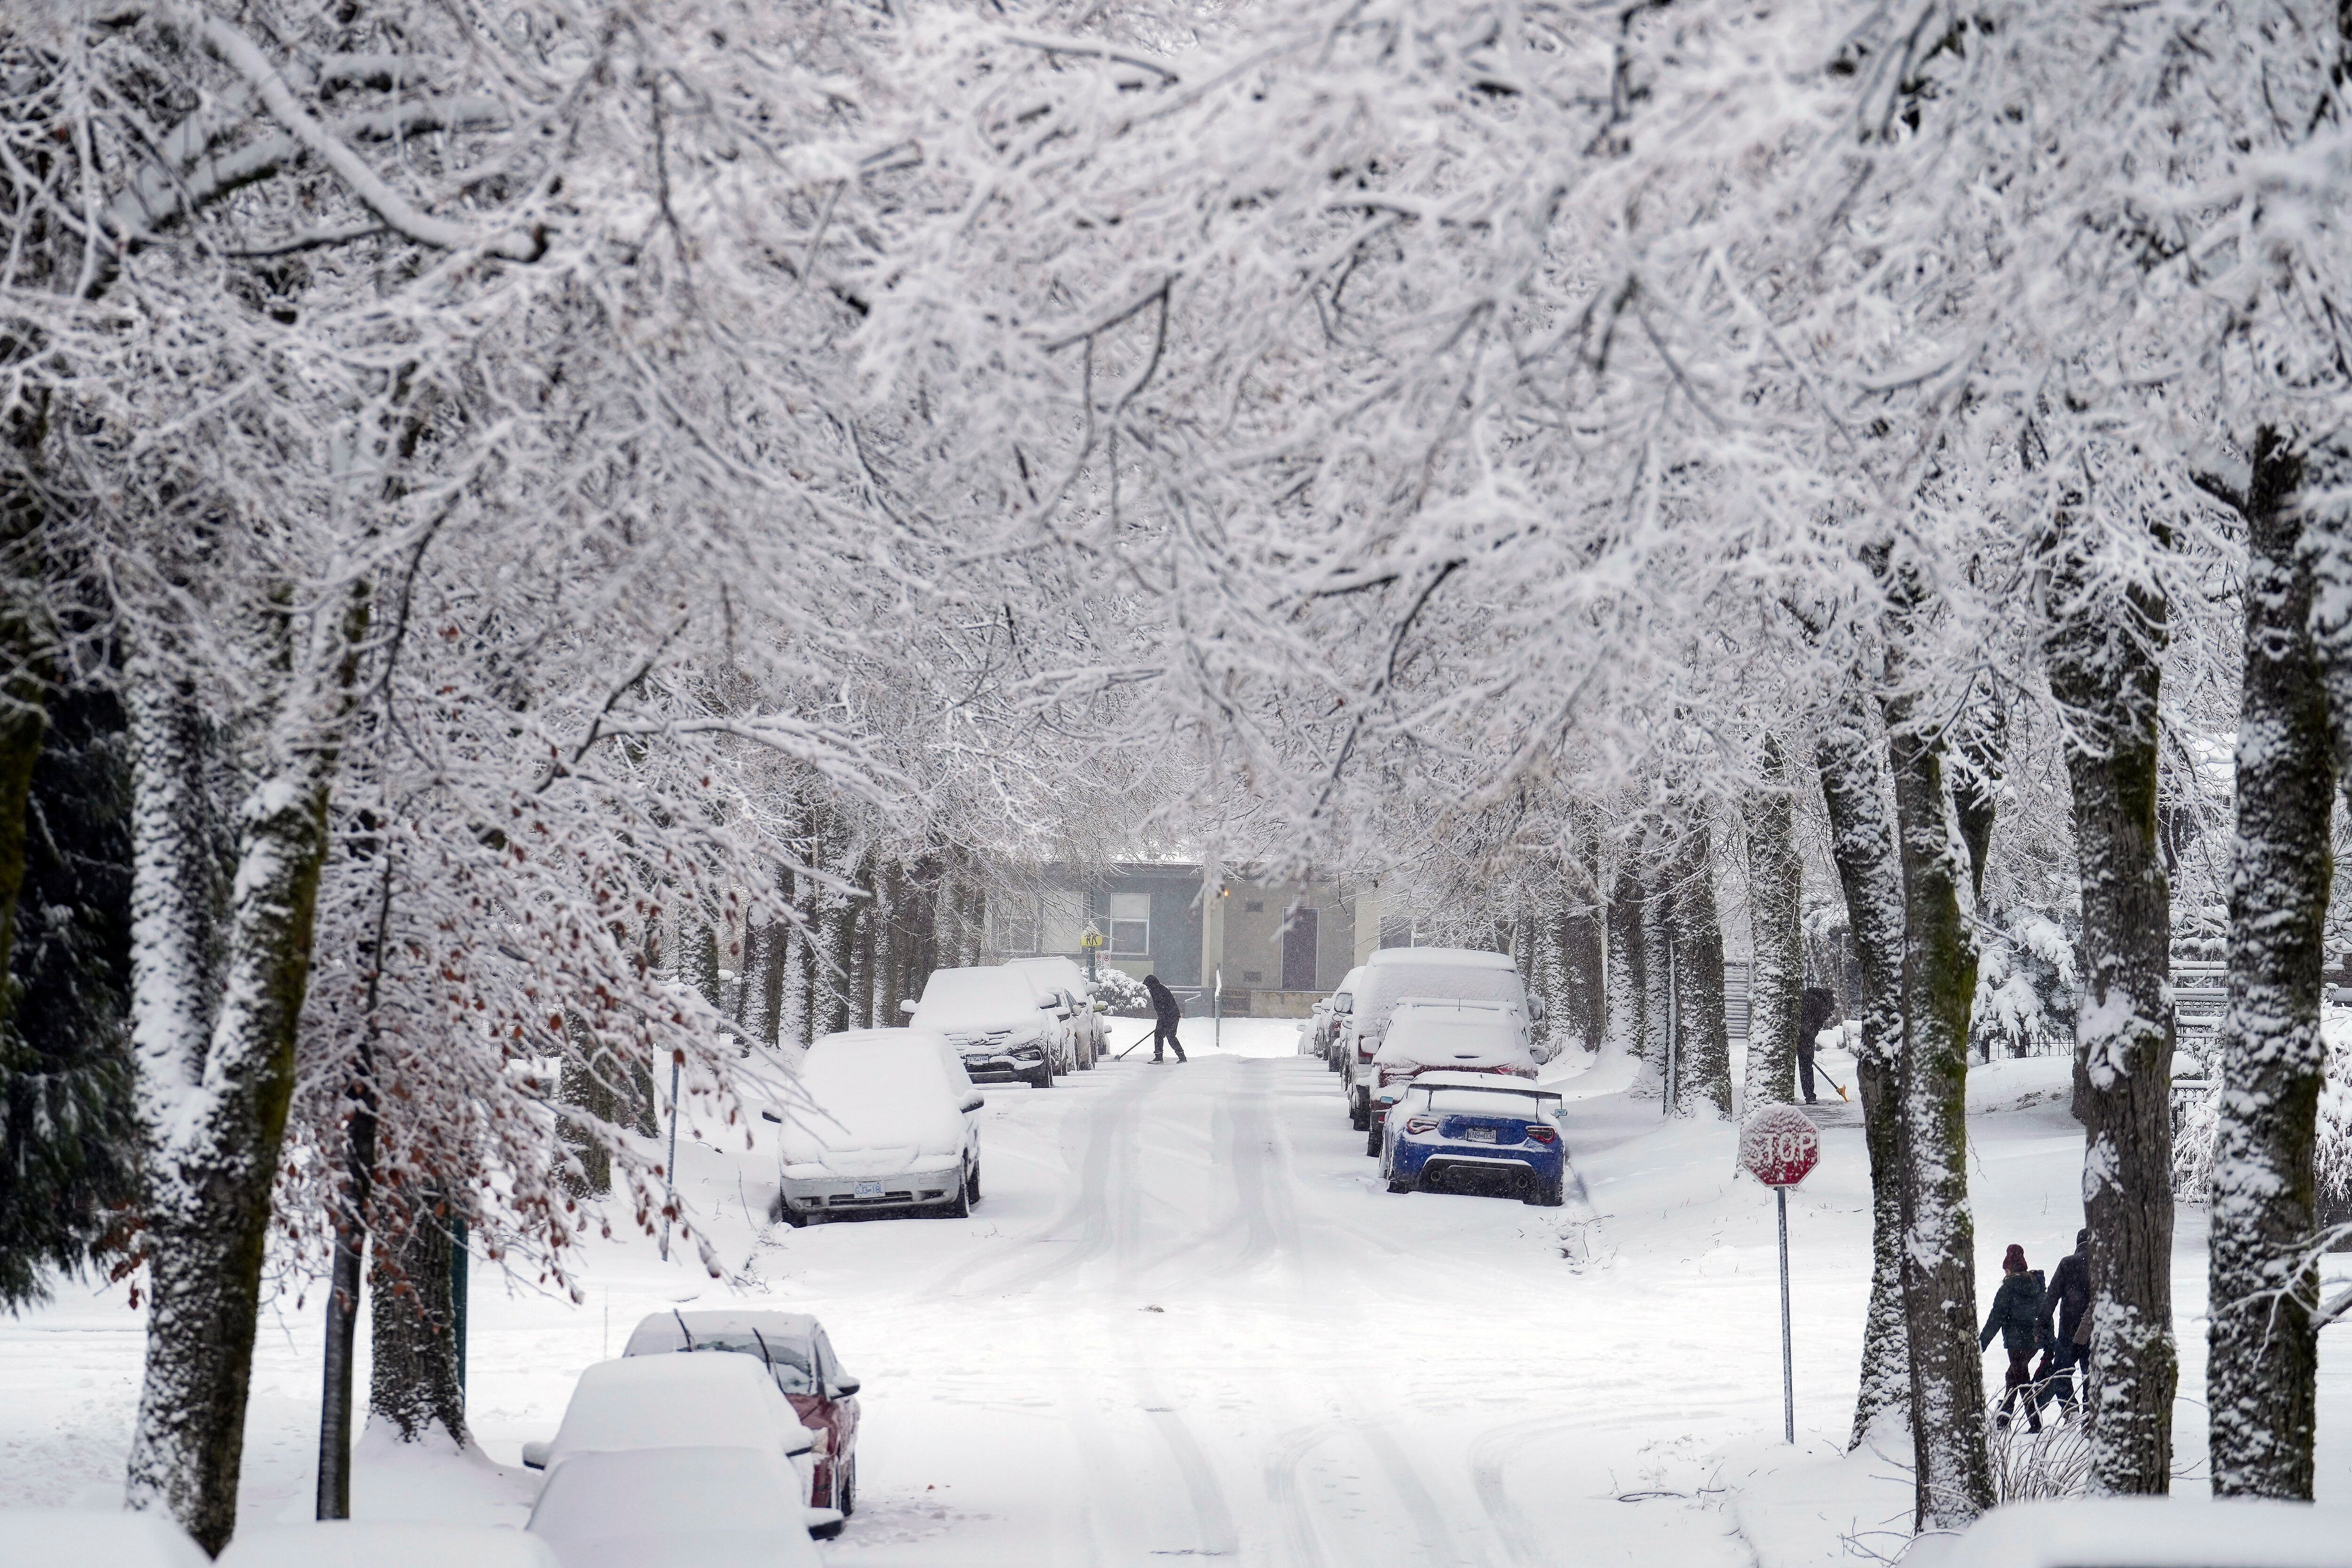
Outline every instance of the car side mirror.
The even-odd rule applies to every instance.
[[[530,1441],[523,1444],[521,1449],[521,1463],[527,1468],[542,1470],[546,1468],[551,1445],[548,1441]]]
[[[1344,998],[1334,999],[1332,1005],[1334,1011],[1342,1015],[1350,1015],[1352,1011],[1352,1004],[1351,999]]]
[[[986,1102],[983,1095],[974,1094],[963,1102],[960,1108],[962,1112],[974,1111],[983,1107]]]
[[[903,1016],[912,1016],[918,1009],[918,1003],[912,999],[902,999],[898,1010]]]
[[[763,1110],[759,1113],[763,1121],[781,1125],[783,1121],[780,1114],[772,1110]]]
[[[852,1396],[857,1394],[862,1385],[861,1381],[854,1377],[842,1377],[832,1385],[831,1397],[841,1398]]]

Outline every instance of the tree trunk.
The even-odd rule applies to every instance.
[[[1896,1077],[1899,1152],[1904,1201],[1906,1320],[1911,1362],[1917,1524],[1924,1530],[1964,1527],[1993,1504],[1974,1279],[1973,1226],[1967,1188],[1965,1098],[1969,1026],[1978,958],[1960,896],[1966,872],[1953,853],[1954,820],[1943,773],[1941,739],[1919,722],[1917,694],[1906,691],[1884,700],[1906,911],[1901,992],[1906,1033]]]
[[[1674,951],[1674,894],[1670,872],[1662,869],[1645,889],[1641,909],[1642,942],[1648,959],[1643,976],[1645,993],[1643,1010],[1642,1068],[1632,1091],[1637,1096],[1667,1097],[1670,1053],[1675,1073],[1679,1077],[1682,1023],[1673,1010],[1677,954]]]
[[[1612,886],[1607,909],[1607,981],[1601,1001],[1607,1011],[1604,1039],[1620,1049],[1637,1058],[1645,1055],[1648,1028],[1646,1019],[1647,983],[1643,920],[1644,895],[1642,887],[1629,872],[1621,868]]]
[[[370,1419],[386,1421],[402,1443],[419,1443],[436,1436],[459,1450],[467,1443],[464,1396],[459,1373],[455,1294],[456,1254],[445,1194],[429,1187],[407,1194],[407,1213],[387,1225],[371,1284],[373,1366],[370,1396]]]
[[[2105,576],[2087,523],[2062,510],[2052,567],[2048,676],[2053,696],[2067,715],[2060,729],[2072,784],[2083,914],[2084,1003],[2078,1016],[2075,1105],[2087,1131],[2084,1180],[2093,1300],[2091,1492],[2109,1495],[2169,1491],[2172,1405],[2179,1376],[2169,1285],[2174,1220],[2169,1069],[2175,1035],[2169,981],[2170,900],[2157,836],[2158,690],[2168,608],[2159,585],[2145,575],[2119,594],[2100,588]]]
[[[1576,836],[1569,858],[1563,890],[1566,905],[1557,922],[1557,942],[1564,1016],[1558,1026],[1575,1035],[1585,1051],[1600,1049],[1607,1028],[1607,952],[1606,910],[1597,821],[1590,808],[1578,808],[1570,814]]]
[[[1857,979],[1856,1013],[1863,1037],[1854,1059],[1872,1183],[1873,1270],[1851,1447],[1861,1447],[1886,1415],[1909,1420],[1911,1379],[1902,1266],[1904,1226],[1899,1129],[1898,1063],[1902,1043],[1903,884],[1888,809],[1889,786],[1875,727],[1863,703],[1858,678],[1828,716],[1817,743],[1816,759],[1830,825],[1832,856],[1846,905]]]
[[[1686,1114],[1703,1106],[1726,1121],[1732,1116],[1733,1100],[1730,1075],[1722,934],[1714,889],[1711,836],[1703,818],[1693,825],[1678,859],[1672,922],[1675,952],[1676,1022],[1680,1037],[1676,1114]]]
[[[331,1216],[334,1227],[322,1359],[322,1403],[314,1515],[321,1521],[350,1518],[351,1439],[356,1332],[377,1144],[377,1100],[374,1078],[377,1007],[394,885],[392,860],[379,841],[374,848],[383,858],[376,922],[363,958],[369,966],[365,994],[366,1025],[358,1045],[347,1089],[343,1184]]]
[[[1752,952],[1749,1023],[1744,1089],[1747,1108],[1796,1100],[1796,1060],[1805,970],[1802,865],[1794,833],[1795,806],[1792,769],[1777,739],[1768,736],[1762,752],[1762,786],[1751,798],[1748,824]]]
[[[208,1020],[213,865],[204,791],[206,741],[192,688],[149,664],[131,679],[138,777],[134,914],[135,1012],[142,1110],[149,1131],[144,1186],[152,1291],[145,1372],[128,1464],[128,1505],[168,1510],[206,1551],[217,1553],[233,1533],[246,1404],[272,1191],[292,1086],[296,1028],[307,983],[317,887],[326,845],[327,782],[333,752],[320,745],[278,747],[287,761],[256,785],[240,810],[234,902],[226,924],[216,1016]]]
[[[2329,820],[2334,791],[2327,702],[2311,629],[2316,606],[2336,668],[2345,609],[2334,595],[2315,607],[2314,579],[2301,560],[2303,462],[2280,431],[2259,431],[2245,511],[2249,533],[2241,715],[2236,742],[2237,832],[2231,899],[2230,1004],[2220,1047],[2221,1079],[2210,1186],[2208,1398],[2212,1487],[2215,1495],[2308,1500],[2313,1494],[2316,1368],[2315,1117],[2326,1058],[2320,1029],[2324,925],[2332,879]]]
[[[619,1121],[622,1097],[616,1080],[622,1069],[583,1024],[567,1019],[567,1034],[570,1048],[561,1063],[558,1097],[562,1104],[576,1109],[580,1115],[559,1121],[560,1139],[581,1168],[578,1176],[566,1170],[563,1184],[577,1195],[608,1193],[612,1188],[608,1128]]]

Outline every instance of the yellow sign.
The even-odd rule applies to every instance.
[[[1105,945],[1105,940],[1098,931],[1090,928],[1082,934],[1079,943],[1082,950],[1099,949]]]

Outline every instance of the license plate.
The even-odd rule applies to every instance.
[[[860,1180],[856,1183],[854,1195],[860,1197],[877,1197],[882,1195],[884,1189],[882,1182],[878,1180]]]
[[[1467,1142],[1488,1143],[1496,1143],[1498,1140],[1497,1131],[1492,1128],[1472,1127],[1465,1130],[1465,1137]]]

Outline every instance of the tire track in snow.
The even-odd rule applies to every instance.
[[[1111,1212],[1115,1186],[1132,1187],[1115,1168],[1129,1159],[1145,1101],[1157,1094],[1165,1082],[1139,1077],[1131,1087],[1122,1086],[1102,1092],[1086,1112],[1086,1147],[1076,1173],[1076,1192],[1050,1220],[1013,1242],[1012,1256],[969,1258],[933,1281],[929,1289],[936,1294],[969,1295],[1019,1293],[1077,1269],[1112,1247],[1118,1225]],[[1079,1234],[1067,1236],[1074,1223]]]
[[[1265,1478],[1268,1495],[1274,1505],[1286,1552],[1284,1561],[1294,1568],[1324,1568],[1327,1559],[1321,1546],[1312,1513],[1300,1487],[1299,1471],[1309,1452],[1345,1429],[1342,1423],[1329,1421],[1295,1428],[1278,1436],[1265,1456]]]
[[[1503,1544],[1507,1555],[1517,1568],[1542,1568],[1556,1559],[1556,1552],[1549,1552],[1538,1530],[1512,1500],[1504,1480],[1505,1466],[1529,1439],[1557,1430],[1567,1430],[1586,1423],[1580,1417],[1554,1415],[1522,1421],[1490,1429],[1474,1440],[1469,1450],[1474,1490]]]

